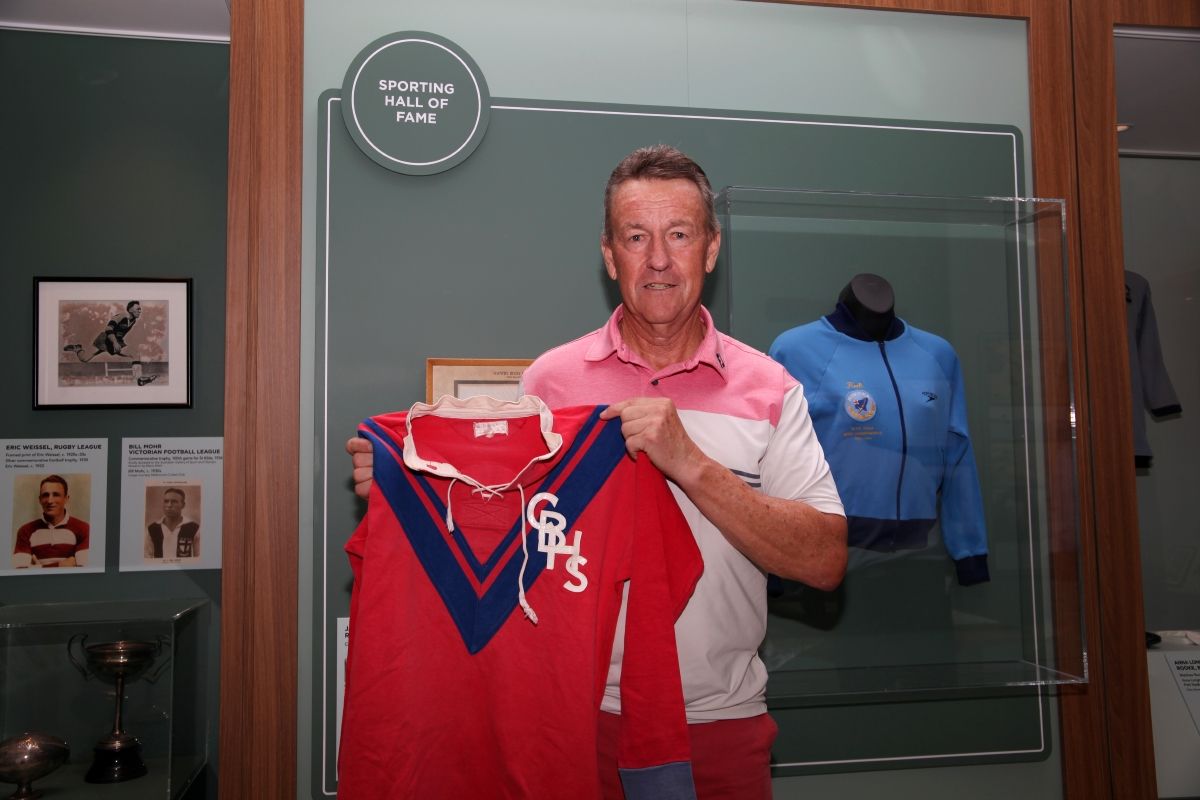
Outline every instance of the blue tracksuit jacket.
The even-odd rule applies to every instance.
[[[869,339],[842,303],[831,315],[780,334],[769,351],[802,385],[816,431],[846,509],[850,546],[883,551],[924,548],[941,506],[941,528],[945,546],[956,566],[959,584],[968,585],[989,580],[986,533],[981,494],[967,423],[964,389],[957,356],[948,341],[895,319],[883,342]]]

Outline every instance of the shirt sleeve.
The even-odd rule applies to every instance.
[[[812,423],[802,387],[797,383],[785,392],[779,422],[769,441],[761,466],[763,490],[769,496],[802,501],[820,511],[844,516],[845,512],[830,469]]]
[[[347,762],[353,763],[361,757],[362,737],[357,731],[357,713],[360,703],[352,699],[356,688],[356,661],[360,644],[355,634],[356,625],[360,617],[359,607],[366,576],[364,564],[371,528],[372,510],[385,501],[383,491],[377,479],[372,481],[367,502],[367,511],[344,546],[352,573],[347,652],[344,668],[342,729],[338,756],[338,797],[353,796],[367,773],[347,766]],[[376,448],[382,447],[382,442],[369,434],[365,423],[359,427],[359,435],[373,442]],[[376,459],[386,458],[386,453],[376,453]]]
[[[1135,368],[1140,372],[1143,395],[1140,399],[1145,408],[1156,418],[1182,412],[1181,405],[1165,366],[1150,289],[1147,282],[1137,313],[1135,337],[1137,355]]]
[[[29,568],[32,564],[31,536],[32,530],[31,526],[27,524],[19,529],[14,548],[12,559],[13,568]]]
[[[77,518],[72,518],[73,523],[78,523],[71,529],[76,537],[76,542],[74,556],[76,562],[76,566],[82,567],[88,565],[90,545],[90,525]]]
[[[635,519],[640,522],[634,543],[621,678],[621,726],[618,741],[618,766],[627,800],[695,800],[690,757],[690,749],[673,624],[689,599],[703,569],[701,556],[692,534],[661,473],[645,457],[635,461],[637,496]]]
[[[987,559],[988,546],[983,502],[975,459],[968,429],[964,382],[957,357],[953,357],[949,378],[953,389],[950,422],[945,445],[945,460],[942,484],[940,488],[941,510],[940,514],[944,545],[955,564],[959,584],[965,586],[990,581]]]

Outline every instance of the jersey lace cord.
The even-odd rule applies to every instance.
[[[522,484],[516,481],[519,475],[507,485],[487,486],[475,483],[471,491],[479,494],[487,500],[503,496],[504,489],[511,487],[512,483],[516,482],[521,503],[520,526],[519,533],[522,546],[523,560],[518,575],[518,600],[524,614],[534,625],[538,625],[538,616],[526,599],[524,584],[524,576],[529,558],[527,538],[525,510],[525,497]],[[453,487],[461,479],[453,477],[446,495],[446,524],[449,534],[455,531],[451,507],[451,499]]]

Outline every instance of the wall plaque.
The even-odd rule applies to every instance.
[[[344,121],[355,143],[368,157],[387,169],[408,175],[428,175],[448,170],[468,158],[485,135],[491,103],[486,81],[472,57],[452,42],[429,32],[405,31],[382,37],[361,51],[348,68],[342,87]]]

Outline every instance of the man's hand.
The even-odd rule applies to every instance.
[[[673,481],[682,486],[687,484],[698,463],[704,456],[685,430],[671,399],[638,397],[625,400],[608,406],[601,414],[601,419],[608,420],[619,416],[627,451],[636,458],[638,452],[644,452],[661,472]]]
[[[364,499],[368,497],[372,483],[373,469],[373,447],[369,440],[357,436],[348,440],[346,444],[346,450],[351,456],[353,469],[352,474],[355,494]]]
[[[643,451],[666,477],[672,480],[734,547],[762,570],[804,582],[816,588],[829,591],[837,586],[844,574],[847,557],[845,517],[824,513],[801,501],[769,496],[754,490],[725,467],[706,455],[687,433],[672,400],[656,398],[635,398],[612,404],[601,415],[602,420],[620,417],[627,450],[634,456]]]

